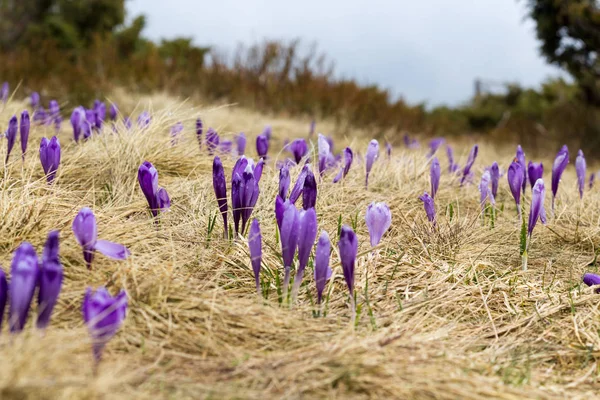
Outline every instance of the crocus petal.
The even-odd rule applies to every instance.
[[[322,231],[317,244],[315,252],[314,273],[314,277],[317,290],[317,303],[320,304],[322,299],[322,294],[327,281],[332,276],[332,271],[329,265],[331,246],[329,236],[326,231]]]
[[[522,188],[523,193],[525,193],[526,184],[527,180],[527,166],[525,160],[525,154],[521,146],[519,145],[517,146],[516,157],[516,161],[520,164],[523,175]]]
[[[431,189],[432,193],[431,195],[434,199],[439,187],[439,186],[441,171],[439,161],[437,157],[434,157],[431,164],[430,169],[430,177]]]
[[[1,331],[3,320],[5,308],[7,302],[8,296],[8,284],[6,278],[5,272],[0,267],[0,331]]]
[[[282,248],[282,256],[285,268],[289,268],[292,266],[298,239],[298,212],[293,204],[289,204],[286,208],[283,214],[282,223],[281,221],[280,237]]]
[[[586,161],[583,153],[581,149],[579,149],[575,164],[578,181],[578,186],[580,197],[581,198],[583,197],[584,187],[585,187],[586,169]]]
[[[97,240],[97,225],[95,217],[91,209],[87,207],[83,207],[79,212],[73,221],[72,227],[76,240],[81,246],[94,248]]]
[[[39,271],[37,255],[32,245],[27,242],[23,242],[17,249],[14,254],[11,265],[11,277],[9,295],[10,299],[9,304],[9,327],[11,332],[18,332],[22,331],[26,323],[34,293],[38,280]]]
[[[551,183],[552,189],[553,199],[555,198],[557,193],[559,184],[561,177],[569,162],[569,153],[568,148],[565,144],[557,154],[553,164],[552,171],[552,179]]]
[[[423,192],[425,193],[419,197],[419,201],[420,200],[424,203],[424,207],[427,217],[429,221],[434,223],[435,224],[436,217],[436,213],[434,200],[427,192]]]
[[[59,258],[59,231],[52,231],[49,234],[44,248],[39,278],[38,305],[38,317],[36,325],[38,329],[44,329],[49,325],[52,312],[56,304],[61,290],[63,278],[63,268]]]
[[[368,178],[374,162],[378,157],[379,145],[377,140],[373,139],[369,144],[366,155],[366,177],[365,182],[368,187]]]
[[[478,152],[478,145],[474,145],[469,154],[467,162],[464,168],[463,169],[463,176],[461,180],[461,186],[463,185],[468,178],[471,172],[471,169],[476,159]]]
[[[528,234],[530,237],[536,224],[539,216],[544,212],[544,206],[545,188],[544,183],[542,179],[538,179],[532,191],[531,209],[530,210],[528,225]]]
[[[126,259],[130,255],[130,251],[123,245],[105,240],[99,240],[96,241],[95,250],[96,250],[108,257],[121,260]]]
[[[338,245],[339,252],[342,266],[343,274],[349,290],[350,297],[353,297],[354,291],[355,262],[357,257],[358,243],[356,235],[352,229],[348,225],[343,225],[341,229],[340,238]]]
[[[314,208],[316,204],[317,194],[317,187],[316,180],[312,171],[308,168],[304,183],[304,187],[302,192],[303,202],[303,206],[304,210],[308,210],[310,208]]]
[[[529,161],[528,168],[528,180],[529,178],[531,188],[534,188],[533,187],[535,183],[538,179],[543,178],[544,168],[542,163],[535,163],[531,161]]]
[[[494,162],[490,168],[491,186],[491,191],[494,199],[495,197],[496,199],[497,195],[500,175],[499,166],[497,162]]]
[[[279,189],[278,193],[280,197],[284,200],[288,197],[287,196],[289,189],[290,183],[290,179],[289,168],[285,165],[284,164],[280,170],[279,177]]]
[[[370,242],[372,247],[377,246],[385,233],[391,225],[391,212],[388,205],[382,202],[378,203],[372,202],[367,208],[365,219],[370,235]]]
[[[600,276],[595,274],[590,273],[586,273],[583,277],[583,282],[588,286],[596,286],[600,285]],[[600,287],[595,290],[596,293],[600,293]]]
[[[307,210],[303,210],[299,212],[298,219],[299,230],[298,235],[298,260],[299,264],[298,275],[302,280],[302,273],[307,265],[311,250],[314,244],[318,230],[317,225],[317,216],[314,208],[310,208]]]
[[[257,290],[260,294],[260,276],[262,253],[262,240],[260,226],[258,220],[254,219],[251,224],[249,233],[248,238],[248,242],[252,266],[254,274],[256,287]]]
[[[522,167],[517,161],[513,161],[509,167],[507,177],[510,189],[520,214],[520,203],[522,185],[524,174],[523,176]]]

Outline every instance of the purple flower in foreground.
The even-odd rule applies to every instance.
[[[7,141],[7,152],[5,162],[8,162],[10,154],[14,146],[18,129],[18,121],[16,116],[13,116],[9,121],[8,128],[6,133]]]
[[[589,177],[589,181],[588,186],[589,189],[593,189],[592,188],[594,184],[595,177],[595,173],[591,173]]]
[[[293,286],[292,298],[295,299],[299,290],[310,255],[313,246],[316,238],[318,229],[316,212],[314,208],[310,208],[306,210],[301,210],[298,214],[298,219],[297,223],[298,227],[298,267]]]
[[[118,108],[116,104],[112,102],[109,108],[109,116],[111,120],[113,122],[117,120],[118,114]]]
[[[595,274],[589,273],[585,273],[583,277],[583,282],[588,286],[596,286],[600,285],[600,276]],[[595,293],[600,293],[600,287],[599,287],[595,289]]]
[[[492,186],[491,191],[493,198],[496,198],[497,196],[498,191],[500,174],[499,167],[497,162],[494,162],[490,168],[491,186]]]
[[[88,287],[85,293],[82,309],[83,318],[92,339],[93,353],[96,362],[100,361],[104,347],[117,332],[125,319],[128,304],[127,293],[122,289],[117,296],[112,297],[108,291],[103,286],[94,292]]]
[[[316,204],[317,194],[317,185],[315,177],[311,170],[307,168],[307,173],[304,181],[304,185],[302,193],[303,203],[303,209],[307,210],[310,208],[314,208]]]
[[[491,180],[491,175],[489,171],[485,171],[482,176],[479,188],[480,194],[480,204],[483,211],[486,202],[486,198],[492,205],[495,205],[495,201],[490,188]]]
[[[203,123],[201,119],[199,118],[197,118],[196,123],[196,128],[195,128],[197,140],[198,140],[200,148],[202,148],[202,141],[203,127]]]
[[[219,157],[215,156],[213,163],[213,186],[219,209],[222,216],[223,221],[224,225],[224,237],[227,238],[228,236],[227,211],[228,211],[226,179],[223,166]]]
[[[206,133],[206,145],[209,155],[215,154],[214,153],[218,146],[220,141],[219,135],[218,134],[213,128],[209,127]]]
[[[282,213],[280,229],[280,238],[282,249],[282,257],[284,265],[284,283],[283,290],[285,294],[283,298],[286,298],[290,279],[290,274],[299,237],[299,213],[293,204],[286,202]]]
[[[340,169],[340,170],[336,176],[333,181],[333,183],[336,183],[343,178],[345,178],[351,167],[353,159],[353,154],[352,150],[348,147],[346,147],[344,151],[344,164]]]
[[[39,107],[40,103],[40,96],[38,92],[32,92],[31,96],[30,97],[30,102],[31,108],[35,110],[36,109]]]
[[[240,132],[236,137],[235,142],[236,140],[237,155],[241,156],[245,154],[246,145],[247,143],[247,139],[244,133],[245,132]]]
[[[170,207],[170,199],[166,190],[158,186],[158,173],[155,167],[150,162],[144,161],[138,169],[138,182],[142,191],[146,198],[151,212],[154,217],[158,216],[159,211],[167,211]]]
[[[307,143],[305,139],[296,139],[291,142],[288,146],[289,151],[293,154],[295,162],[299,164],[302,159],[308,152],[308,147]]]
[[[341,229],[340,238],[338,244],[339,253],[341,261],[343,273],[348,288],[354,315],[354,291],[355,265],[358,248],[358,243],[356,235],[352,229],[348,225],[343,225]]]
[[[432,193],[431,195],[434,199],[439,187],[439,186],[441,171],[440,165],[437,157],[434,157],[431,164],[430,169],[430,175],[431,191]]]
[[[279,190],[278,194],[284,201],[287,197],[288,191],[289,191],[290,183],[290,178],[289,169],[287,165],[283,165],[280,170],[279,175]]]
[[[525,193],[527,178],[527,167],[525,158],[525,154],[521,146],[519,145],[518,144],[516,154],[516,158],[517,162],[521,165],[523,174],[523,178],[522,187],[523,194]]]
[[[372,247],[377,246],[385,233],[391,225],[391,212],[389,206],[383,202],[378,203],[372,202],[367,208],[365,217],[366,223],[370,236],[370,242]]]
[[[535,183],[538,179],[543,178],[544,168],[542,163],[541,162],[537,163],[530,161],[529,160],[528,167],[528,173],[527,173],[531,188],[533,188],[533,187]]]
[[[259,158],[266,158],[268,153],[269,145],[269,139],[263,134],[258,136],[257,135],[256,144],[256,148]]]
[[[41,140],[39,153],[40,155],[40,160],[48,183],[52,183],[54,181],[61,159],[61,148],[57,137],[55,135],[49,140],[45,137]]]
[[[8,102],[9,92],[10,91],[8,82],[3,82],[3,83],[0,89],[0,100],[4,103]]]
[[[250,226],[250,229],[248,237],[248,242],[251,261],[252,266],[254,274],[257,293],[260,295],[260,275],[262,255],[262,240],[260,226],[258,221],[255,217]]]
[[[583,153],[581,149],[580,149],[577,156],[575,165],[578,182],[578,187],[580,196],[580,200],[583,196],[585,184],[586,170],[586,161]]]
[[[461,179],[460,185],[462,186],[467,179],[471,173],[471,169],[476,159],[478,152],[478,145],[474,145],[470,152],[466,163],[463,169],[463,175]]]
[[[434,223],[435,226],[436,217],[436,213],[434,200],[427,192],[423,192],[425,193],[419,197],[419,201],[420,200],[424,203],[424,207],[427,217],[429,221]]]
[[[520,221],[522,216],[521,211],[521,193],[522,183],[524,176],[522,170],[522,166],[517,161],[513,161],[509,167],[507,174],[507,177],[510,189],[516,204]]]
[[[372,168],[373,164],[378,157],[379,145],[377,140],[373,139],[369,144],[366,154],[366,171],[365,186],[368,187],[368,180],[370,172]]]
[[[553,164],[552,171],[552,178],[551,182],[552,194],[552,210],[554,213],[555,198],[557,194],[559,184],[561,177],[569,162],[569,154],[568,147],[564,144],[557,154]]]
[[[322,296],[327,280],[329,280],[332,274],[332,271],[329,265],[331,246],[329,237],[326,231],[323,230],[318,240],[315,252],[314,269],[314,277],[317,290],[317,304],[321,304]]]
[[[63,278],[63,268],[59,258],[59,231],[51,231],[48,236],[42,255],[41,267],[39,273],[38,309],[38,316],[36,326],[40,329],[44,329],[49,325],[52,312],[57,302],[61,290]]]
[[[24,110],[21,114],[20,123],[20,134],[22,154],[22,159],[24,160],[27,148],[29,135],[30,131],[30,117],[28,111]]]
[[[538,218],[545,224],[546,218],[544,206],[545,188],[544,183],[542,179],[538,179],[532,191],[532,196],[531,205],[528,224],[528,236],[531,237],[534,228],[537,222]]]
[[[5,272],[0,267],[0,331],[1,331],[4,315],[5,307],[7,302],[8,296],[8,284],[6,278]]]
[[[22,331],[27,321],[31,303],[38,280],[39,271],[37,253],[31,244],[27,242],[23,242],[14,253],[11,265],[11,277],[9,295],[9,325],[10,331],[14,333]]]
[[[122,260],[127,258],[130,254],[129,250],[123,245],[104,240],[97,240],[97,226],[96,219],[91,209],[84,207],[79,212],[73,221],[72,228],[73,232],[78,243],[82,246],[84,256],[88,269],[91,269],[91,264],[96,250],[110,258]]]

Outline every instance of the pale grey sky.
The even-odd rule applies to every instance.
[[[293,2],[284,0],[128,0],[127,7],[130,15],[146,14],[148,24],[144,34],[151,39],[170,38],[177,36],[193,37],[197,45],[213,45],[223,51],[232,52],[239,43],[251,44],[266,39],[285,39],[301,38],[305,44],[316,41],[319,49],[335,62],[337,75],[355,78],[363,83],[376,83],[411,103],[426,101],[428,105],[446,104],[455,105],[469,99],[473,92],[473,82],[476,77],[494,81],[515,81],[526,86],[536,86],[550,76],[558,76],[559,69],[547,65],[538,54],[533,22],[525,18],[524,0],[306,0]]]

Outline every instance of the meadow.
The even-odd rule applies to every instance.
[[[41,331],[34,327],[35,304],[23,333],[10,335],[4,323],[0,338],[0,399],[374,398],[462,399],[587,398],[597,397],[600,342],[599,295],[581,282],[584,272],[597,272],[597,248],[600,243],[600,195],[597,187],[586,188],[580,201],[574,164],[577,149],[570,149],[571,159],[560,184],[554,215],[550,212],[550,176],[554,153],[540,159],[545,167],[547,225],[537,223],[529,246],[527,271],[522,270],[519,248],[521,226],[506,177],[518,143],[499,145],[474,138],[451,141],[457,162],[462,168],[474,143],[479,145],[472,182],[460,185],[461,176],[449,173],[444,145],[436,152],[441,164],[440,187],[435,199],[437,216],[436,226],[429,222],[419,197],[431,188],[427,138],[417,136],[420,148],[405,148],[400,137],[386,136],[392,144],[391,157],[385,155],[386,134],[378,134],[380,149],[365,189],[365,152],[374,132],[350,128],[344,136],[335,133],[335,121],[316,121],[316,132],[332,135],[335,154],[350,146],[356,155],[348,175],[338,183],[331,183],[338,169],[329,170],[320,178],[317,169],[317,133],[309,137],[310,120],[261,114],[232,104],[195,104],[163,94],[141,97],[118,91],[107,97],[135,119],[144,110],[153,116],[148,128],[126,128],[120,117],[113,130],[108,122],[102,133],[76,143],[67,117],[58,134],[63,154],[53,184],[47,184],[38,153],[40,138],[55,135],[53,126],[32,125],[28,150],[23,163],[17,143],[8,163],[0,169],[0,264],[7,274],[15,249],[26,240],[40,252],[50,230],[60,230],[60,260],[64,268],[64,283],[48,329]],[[331,238],[331,276],[325,288],[326,302],[318,314],[311,260],[295,303],[278,300],[283,268],[274,208],[279,182],[277,163],[291,157],[283,143],[306,137],[319,190],[315,206],[319,231],[326,230]],[[260,195],[251,216],[260,221],[263,244],[262,272],[263,296],[257,294],[246,238],[225,239],[213,186],[213,156],[199,146],[194,130],[197,117],[228,140],[243,130],[249,139],[245,154],[257,161],[255,140],[268,124],[273,134],[260,185]],[[106,346],[101,362],[96,367],[81,310],[85,288],[105,286],[113,295],[124,289],[128,298],[127,315],[117,334]],[[91,207],[97,219],[99,237],[125,245],[132,254],[125,260],[114,260],[97,254],[89,271],[70,226],[81,207]],[[355,275],[356,319],[352,314],[337,247],[341,225],[351,226],[359,239]],[[138,167],[147,160],[158,170],[159,184],[170,194],[171,208],[152,219],[138,182]],[[377,247],[371,247],[365,217],[367,206],[374,201],[388,203],[393,222]],[[495,207],[482,210],[478,187],[483,171],[496,160],[502,173]],[[30,106],[25,94],[17,92],[0,111],[0,125]],[[238,157],[220,153],[230,194],[232,169]],[[528,182],[522,210],[527,219],[532,192]],[[169,131],[179,121],[185,127],[174,144]],[[0,140],[0,160],[6,157],[6,139]],[[302,167],[290,167],[292,186]],[[65,117],[76,105],[60,104]]]

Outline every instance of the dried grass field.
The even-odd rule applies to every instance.
[[[408,150],[397,140],[389,160],[382,146],[365,189],[365,166],[357,157],[346,179],[333,185],[334,170],[318,181],[317,213],[319,229],[331,235],[333,275],[326,287],[326,316],[315,317],[315,284],[309,267],[295,305],[279,304],[275,276],[283,276],[274,209],[278,185],[276,162],[290,156],[282,149],[284,140],[308,136],[309,121],[261,115],[235,106],[196,105],[163,95],[141,98],[118,92],[110,99],[135,115],[146,109],[154,116],[149,129],[127,131],[122,124],[76,145],[67,120],[59,134],[63,156],[54,185],[47,185],[37,153],[41,137],[53,135],[53,127],[34,126],[24,164],[17,150],[0,170],[0,265],[8,273],[12,255],[22,241],[29,241],[40,251],[50,229],[61,231],[60,257],[65,275],[61,296],[46,333],[36,330],[31,319],[23,333],[11,336],[4,325],[0,338],[0,399],[84,399],[373,398],[452,399],[597,398],[600,369],[600,298],[580,280],[584,272],[597,272],[596,254],[600,239],[600,191],[594,187],[578,199],[573,156],[560,185],[555,216],[536,226],[529,250],[529,270],[522,272],[519,251],[520,224],[505,176],[501,177],[494,223],[480,211],[478,184],[484,168],[496,160],[506,172],[517,144],[505,147],[479,142],[480,153],[474,165],[475,181],[460,188],[460,177],[449,175],[443,147],[438,154],[443,169],[437,201],[437,229],[428,222],[419,196],[430,188],[426,141],[417,150]],[[246,239],[224,240],[212,183],[212,157],[199,148],[193,128],[197,116],[227,139],[243,130],[248,136],[247,154],[256,159],[255,139],[267,123],[273,127],[273,138],[260,186],[260,195],[252,216],[260,219],[263,241],[262,277],[269,287],[267,299],[257,296]],[[87,331],[80,312],[86,287],[106,286],[112,295],[125,288],[130,304],[123,326],[107,346],[96,374]],[[115,261],[98,254],[89,272],[70,226],[74,217],[83,206],[94,209],[100,237],[126,245],[132,253],[126,261]],[[357,318],[354,326],[337,250],[339,223],[355,227],[359,245],[356,269]],[[137,170],[142,161],[151,161],[159,172],[159,184],[168,190],[173,205],[154,224],[137,181]],[[375,249],[371,248],[364,213],[372,201],[385,201],[392,211],[392,226]],[[346,136],[336,135],[333,123],[317,121],[317,131],[334,135],[336,153],[348,146],[363,156],[373,132],[356,131]],[[17,98],[0,111],[1,125],[28,106]],[[473,142],[453,143],[457,162],[463,166]],[[550,206],[551,154],[544,160],[547,210]],[[178,143],[172,146],[169,130],[179,120],[186,126]],[[235,157],[222,155],[229,190]],[[531,192],[529,185],[524,200],[524,214],[528,215]],[[1,140],[0,160],[5,158],[6,140]],[[316,156],[316,137],[311,137],[311,153]],[[301,169],[291,168],[292,184]]]

